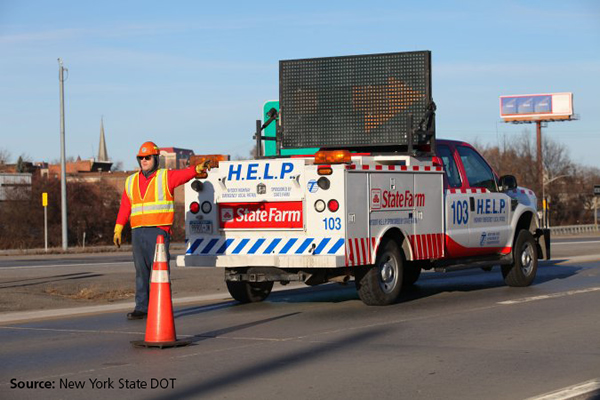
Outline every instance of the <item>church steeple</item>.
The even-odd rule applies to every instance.
[[[105,162],[109,161],[106,146],[104,129],[103,122],[103,117],[101,118],[100,137],[100,141],[98,153],[97,161],[101,161]]]

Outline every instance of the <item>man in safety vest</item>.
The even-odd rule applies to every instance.
[[[174,189],[195,177],[204,178],[210,168],[208,161],[182,170],[173,170],[159,169],[159,148],[151,141],[142,144],[137,155],[137,159],[141,170],[127,178],[114,231],[114,243],[119,248],[121,244],[121,234],[124,226],[129,219],[132,230],[132,244],[134,263],[136,271],[136,281],[135,308],[133,312],[126,314],[129,320],[146,318],[148,309],[150,280],[157,236],[162,235],[165,240],[167,259],[170,260],[169,247],[169,240],[174,217]]]

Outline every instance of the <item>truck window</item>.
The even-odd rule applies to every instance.
[[[497,186],[493,172],[487,163],[476,151],[469,147],[463,146],[457,146],[458,152],[461,158],[468,182],[471,187],[485,188],[492,192],[497,192]]]
[[[456,164],[451,151],[449,147],[445,145],[437,145],[437,154],[442,160],[444,168],[447,178],[449,186],[453,188],[458,188],[462,186],[461,180],[459,174]]]

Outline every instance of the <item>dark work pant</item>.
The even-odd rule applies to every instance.
[[[165,239],[165,246],[167,254],[167,260],[170,260],[169,247],[170,238],[168,233],[161,229],[156,227],[139,227],[132,230],[132,240],[133,256],[136,273],[136,278],[135,309],[144,312],[148,312],[149,292],[151,275],[154,259],[154,255],[156,246],[157,236],[162,235]]]

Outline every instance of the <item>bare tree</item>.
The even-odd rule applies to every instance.
[[[506,136],[500,145],[477,146],[499,175],[511,174],[515,176],[520,186],[532,188],[540,198],[544,194],[549,203],[550,217],[553,225],[560,225],[593,223],[593,216],[591,210],[593,206],[593,182],[600,182],[600,170],[579,165],[573,162],[564,146],[548,137],[544,138],[542,152],[544,163],[544,188],[540,187],[536,161],[537,157],[537,151],[534,137],[528,130],[524,130],[520,136],[508,138]]]
[[[10,162],[11,156],[9,151],[3,148],[0,148],[0,164],[7,164]]]
[[[35,177],[30,189],[20,188],[14,189],[14,193],[10,193],[9,201],[3,202],[0,208],[0,248],[28,248],[43,247],[43,208],[41,204],[42,191],[48,193],[48,229],[50,246],[60,246],[61,234],[60,179]],[[86,244],[110,244],[116,216],[119,210],[120,194],[115,188],[103,182],[90,183],[78,182],[67,182],[67,189],[69,207],[68,212],[68,239],[70,245],[80,245],[84,231],[86,235]],[[124,233],[128,237],[130,232],[128,228]]]

